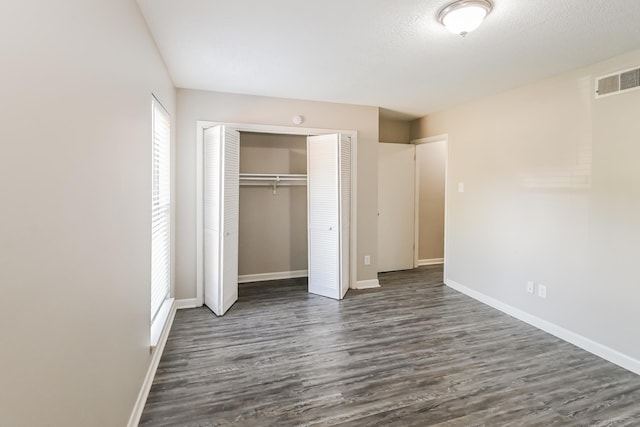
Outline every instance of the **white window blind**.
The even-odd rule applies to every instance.
[[[170,289],[170,261],[171,257],[170,240],[171,235],[170,222],[171,205],[170,188],[170,119],[169,115],[162,105],[153,97],[152,104],[152,133],[153,137],[152,146],[152,255],[151,282],[151,320],[153,321],[158,313],[164,301],[169,297]]]

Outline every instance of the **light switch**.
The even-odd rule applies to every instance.
[[[547,288],[545,285],[539,284],[538,287],[538,296],[541,298],[546,299],[547,297]]]
[[[464,184],[463,182],[459,182],[458,185],[458,192],[463,193],[464,191]]]

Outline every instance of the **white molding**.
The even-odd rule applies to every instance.
[[[195,167],[196,173],[196,263],[196,297],[198,306],[203,305],[204,301],[204,238],[203,234],[204,230],[204,199],[204,131],[207,126],[204,122],[197,121],[196,126],[196,163]]]
[[[152,354],[151,361],[131,414],[127,424],[128,427],[138,427],[150,389],[168,337],[176,312],[176,302],[174,301],[171,306],[171,309],[168,316],[156,347],[152,349]]]
[[[363,280],[355,282],[355,286],[352,287],[352,289],[359,290],[367,289],[378,288],[380,287],[379,280],[377,279],[372,279],[368,280]]]
[[[302,135],[309,136],[313,136],[326,134],[339,133],[347,135],[353,135],[358,132],[351,130],[329,129],[274,125],[261,124],[257,123],[238,123],[224,122],[205,120],[197,120],[196,122],[197,126],[203,130],[213,126],[224,125],[242,132],[254,132],[280,134]]]
[[[202,306],[204,302],[204,262],[203,239],[203,160],[204,130],[212,126],[223,125],[233,128],[239,131],[249,131],[265,133],[304,135],[308,136],[338,133],[351,136],[352,157],[351,178],[352,185],[351,204],[351,221],[350,225],[351,235],[350,243],[351,253],[350,261],[351,283],[356,283],[357,271],[357,234],[358,230],[357,223],[357,206],[358,172],[357,168],[358,144],[358,131],[284,126],[274,125],[220,122],[205,120],[196,120],[196,127],[196,258],[196,306]]]
[[[421,138],[413,140],[410,141],[411,144],[415,144],[416,145],[429,143],[436,142],[445,141],[445,143],[448,139],[448,134],[440,134],[442,135],[437,135],[429,137]]]
[[[349,267],[351,274],[350,283],[357,283],[358,237],[358,225],[357,227],[358,206],[358,132],[354,131],[351,135],[351,201],[350,212],[351,216],[349,225],[351,234],[349,243],[351,252],[350,255]]]
[[[199,307],[197,298],[191,298],[189,299],[180,299],[175,301],[176,309],[178,310],[183,309],[187,309]]]
[[[550,322],[540,318],[467,287],[449,279],[445,280],[446,285],[466,295],[528,324],[559,338],[601,358],[639,375],[640,375],[640,361],[611,348]]]
[[[449,191],[449,184],[450,180],[449,173],[449,134],[441,134],[434,136],[412,140],[410,143],[416,145],[415,160],[415,190],[416,194],[415,199],[415,213],[414,248],[414,267],[420,266],[419,253],[419,172],[420,174],[419,163],[417,160],[418,152],[417,145],[439,142],[444,142],[445,146],[445,178],[444,211],[444,253],[446,259],[449,231],[449,221],[448,217],[450,196]],[[443,261],[443,277],[447,277],[447,264]]]
[[[419,216],[420,206],[420,164],[417,158],[418,156],[418,148],[416,144],[414,144],[414,184],[414,232],[413,263],[413,267],[416,268],[419,266],[419,249],[420,245],[419,230],[420,220]]]
[[[443,264],[443,278],[447,278],[447,266],[446,259],[448,259],[448,251],[447,249],[449,245],[448,240],[450,235],[449,230],[449,216],[450,210],[449,205],[450,201],[449,186],[450,181],[449,154],[450,153],[449,146],[449,139],[448,134],[436,136],[439,138],[444,138],[445,144],[445,188],[444,219],[444,234],[443,253],[445,261]]]
[[[264,273],[244,275],[238,275],[238,283],[245,283],[256,282],[285,279],[307,277],[308,275],[308,270],[300,270],[296,271],[290,271],[280,272]]]
[[[444,258],[435,258],[433,259],[428,259],[418,260],[418,266],[426,266],[444,264]]]

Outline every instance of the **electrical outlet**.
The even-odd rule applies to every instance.
[[[533,294],[534,294],[535,290],[535,285],[533,281],[527,281],[526,288],[528,293]]]
[[[369,255],[365,255],[364,258],[364,264],[366,265],[370,265],[371,263],[371,257]]]
[[[539,284],[538,287],[538,296],[541,298],[546,299],[547,297],[547,288],[545,285]]]

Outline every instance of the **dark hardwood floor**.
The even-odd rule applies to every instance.
[[[640,426],[640,377],[480,303],[443,285],[440,266],[380,275],[381,289],[348,292],[346,299],[340,302],[306,293],[305,279],[297,279],[241,285],[239,300],[223,318],[216,318],[207,308],[181,310],[177,314],[142,417],[143,426],[425,426]]]

